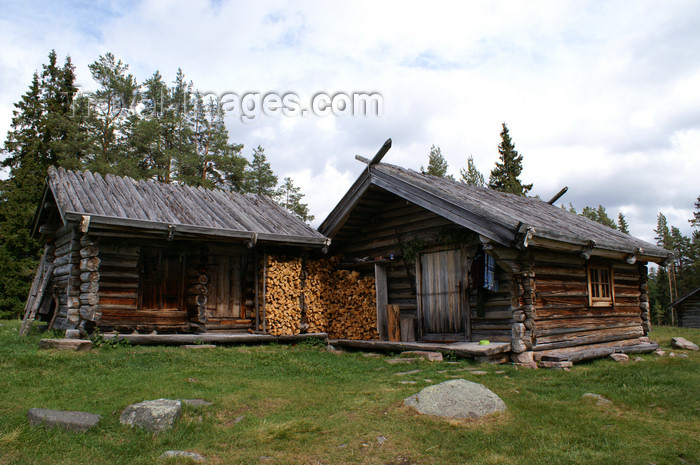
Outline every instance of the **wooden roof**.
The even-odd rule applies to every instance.
[[[76,172],[50,167],[48,173],[46,196],[52,194],[63,221],[72,220],[83,221],[83,216],[90,216],[88,228],[131,229],[152,232],[161,230],[178,237],[210,236],[243,240],[318,246],[322,246],[327,241],[325,237],[266,196],[250,194],[241,194],[212,189],[197,188],[179,184],[170,184],[153,181],[137,181],[131,178],[111,175],[102,176],[88,171]],[[35,232],[41,215],[39,211],[35,225]],[[44,199],[41,209],[46,208]]]
[[[489,240],[502,245],[524,247],[533,245],[554,249],[583,251],[592,246],[593,255],[600,254],[604,251],[622,257],[634,256],[641,261],[661,262],[667,259],[671,252],[535,198],[512,195],[443,178],[425,174],[386,163],[370,164],[318,229],[321,233],[332,238],[339,234],[353,210],[364,197],[374,191],[370,186],[375,186],[396,195],[477,233]]]
[[[696,296],[700,299],[700,287],[699,287],[679,298],[669,306],[669,308],[674,307],[680,304],[689,299],[691,299]]]

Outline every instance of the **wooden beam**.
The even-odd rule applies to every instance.
[[[392,146],[392,142],[391,139],[387,139],[383,145],[375,155],[369,163],[370,166],[379,163],[383,158]]]
[[[547,202],[548,204],[552,205],[568,191],[568,186],[565,186],[554,196]]]
[[[125,335],[119,334],[104,334],[105,340],[127,340],[133,345],[171,345],[194,344],[195,342],[219,344],[243,344],[269,342],[277,341],[282,342],[290,342],[313,338],[322,339],[327,339],[327,333],[312,333],[284,336],[275,336],[264,334],[227,334],[206,333],[202,334],[129,334]]]

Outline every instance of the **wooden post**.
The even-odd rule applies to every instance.
[[[265,249],[263,249],[263,282],[262,303],[263,329],[263,333],[267,333],[266,320],[266,285],[267,275],[266,277],[267,271],[267,255]]]
[[[255,252],[254,263],[254,278],[255,296],[254,300],[255,310],[255,331],[259,331],[260,327],[259,308],[259,265],[258,261],[259,257],[258,253],[258,249],[256,247]]]
[[[377,320],[377,329],[380,339],[387,340],[389,336],[387,321],[387,308],[388,300],[387,277],[386,267],[381,264],[375,264],[375,276],[376,298]]]
[[[388,320],[387,322],[389,341],[396,342],[401,342],[400,319],[400,309],[398,305],[386,305]]]
[[[415,276],[417,308],[417,328],[418,332],[417,339],[422,341],[423,337],[423,301],[422,295],[423,291],[422,284],[421,259],[419,255],[415,261],[415,267],[416,271]]]

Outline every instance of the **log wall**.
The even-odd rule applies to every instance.
[[[644,307],[643,300],[648,298],[642,292],[646,275],[641,273],[639,265],[632,265],[619,261],[611,262],[613,269],[614,305],[605,307],[589,307],[586,262],[582,257],[571,254],[557,254],[549,252],[535,252],[533,258],[535,282],[535,306],[536,318],[532,340],[535,351],[540,351],[639,338],[645,335],[642,314]]]
[[[486,293],[483,309],[479,308],[478,296],[477,291],[472,288],[469,292],[469,306],[471,313],[471,340],[476,341],[486,339],[496,342],[510,342],[512,325],[513,309],[513,274],[499,265],[497,269],[496,278],[499,284],[498,291],[481,291]],[[470,257],[477,251],[472,249]],[[521,304],[515,303],[518,308]]]
[[[146,314],[135,316],[138,309],[140,246],[131,242],[103,237],[95,245],[98,250],[99,263],[97,269],[84,271],[80,278],[89,281],[96,280],[98,284],[99,308],[102,314],[98,325],[104,328],[112,325],[123,331],[131,329],[133,324],[147,324],[152,323]]]
[[[688,298],[676,307],[676,311],[678,314],[678,325],[682,327],[700,328],[700,293],[696,293],[695,295]]]
[[[58,304],[54,321],[54,328],[63,329],[75,328],[80,322],[80,254],[80,234],[75,225],[69,224],[68,226],[59,228],[56,232],[55,238],[53,282],[52,291],[57,298]]]
[[[181,253],[172,252],[180,257],[176,259],[181,271],[166,281],[155,279],[152,285],[169,287],[159,291],[171,301],[180,303],[170,304],[168,308],[146,308],[140,293],[144,292],[141,272],[144,249],[149,251],[151,257],[160,249],[165,257],[168,248],[163,248],[161,243],[145,240],[83,235],[79,242],[78,302],[81,319],[95,322],[101,330],[107,330],[151,332],[156,328],[159,332],[190,331],[198,324],[212,326],[216,329],[246,329],[252,326],[250,318],[253,312],[252,296],[239,292],[241,288],[248,289],[253,285],[242,281],[240,273],[249,278],[246,266],[246,256],[235,252],[246,248],[208,246],[200,244],[173,244]],[[170,257],[170,266],[176,262]],[[157,303],[151,302],[148,306],[153,307]]]

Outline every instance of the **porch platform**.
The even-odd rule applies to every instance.
[[[507,363],[509,360],[508,354],[511,349],[510,343],[500,342],[493,342],[488,345],[480,345],[476,342],[433,343],[413,342],[398,342],[370,340],[329,339],[329,343],[333,346],[366,350],[395,352],[415,350],[432,351],[444,353],[452,353],[460,357],[474,359],[479,362],[502,363]]]
[[[310,333],[286,336],[275,336],[267,334],[253,334],[245,332],[206,332],[198,334],[104,334],[103,337],[108,340],[119,339],[123,339],[128,341],[133,345],[189,345],[197,343],[216,344],[246,344],[280,342],[295,342],[307,339],[315,338],[324,340],[328,338],[327,333]]]

